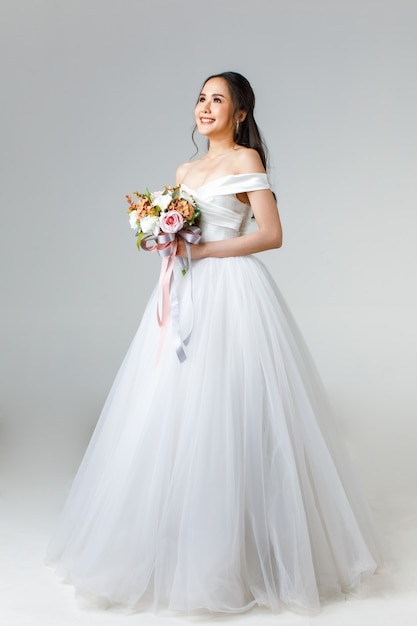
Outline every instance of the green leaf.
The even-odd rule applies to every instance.
[[[141,248],[141,242],[144,236],[144,234],[141,230],[138,234],[137,239],[136,245],[137,245],[138,250],[142,249]]]

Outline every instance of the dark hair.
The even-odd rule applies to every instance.
[[[234,115],[239,111],[244,111],[246,114],[244,121],[240,123],[235,131],[234,142],[239,145],[255,149],[258,153],[266,170],[267,168],[267,149],[254,118],[255,96],[252,88],[248,80],[243,76],[236,72],[229,71],[216,74],[210,76],[204,81],[203,86],[211,79],[216,78],[222,78],[227,82],[234,107]],[[197,126],[195,126],[192,135],[192,140],[198,151],[198,147],[194,140],[194,136]]]

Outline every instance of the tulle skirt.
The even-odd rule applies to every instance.
[[[200,610],[238,612],[257,605],[277,611],[284,606],[299,611],[317,611],[321,600],[355,589],[364,573],[374,572],[381,557],[368,509],[359,492],[344,447],[332,421],[315,368],[278,289],[263,264],[255,256],[203,260],[193,262],[193,297],[191,301],[190,276],[175,271],[183,335],[195,319],[185,362],[180,364],[174,349],[175,338],[169,326],[158,356],[160,333],[156,320],[156,292],[152,295],[139,328],[115,380],[71,490],[57,530],[48,547],[47,561],[78,589],[132,609]]]

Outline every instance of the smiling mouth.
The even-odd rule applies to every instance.
[[[205,117],[200,117],[200,122],[203,124],[210,124],[214,122],[215,120],[213,118]]]

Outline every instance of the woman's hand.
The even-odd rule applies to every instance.
[[[200,259],[205,256],[204,251],[204,243],[200,243],[196,244],[190,244],[191,258],[194,259]],[[187,258],[187,253],[186,244],[185,240],[181,237],[177,235],[177,248],[176,255],[178,256]]]

